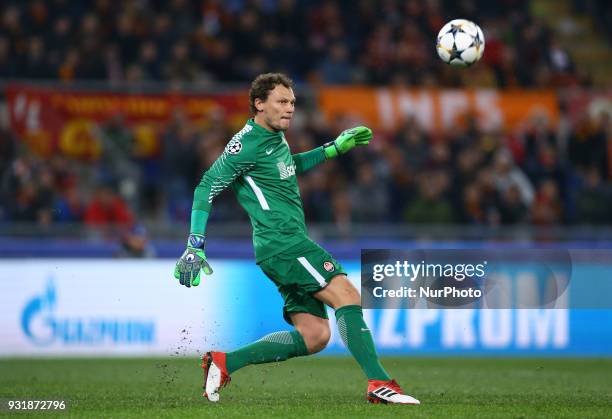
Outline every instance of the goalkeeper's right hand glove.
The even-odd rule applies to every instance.
[[[175,278],[179,279],[180,284],[187,287],[198,286],[200,282],[201,269],[206,275],[211,275],[213,271],[208,262],[205,253],[205,236],[197,234],[190,234],[188,240],[186,249],[176,264],[174,272]]]

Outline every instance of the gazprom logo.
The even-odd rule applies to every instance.
[[[59,317],[56,312],[57,298],[57,291],[53,281],[49,280],[41,294],[35,296],[25,304],[21,317],[21,327],[26,337],[34,344],[40,346],[47,346],[53,344],[58,344],[74,346],[79,345],[91,346],[102,345],[149,345],[155,342],[155,322],[148,320],[143,320],[95,317]]]

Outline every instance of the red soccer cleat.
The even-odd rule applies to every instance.
[[[416,405],[420,404],[420,401],[408,395],[403,394],[402,390],[398,383],[394,380],[385,381],[383,380],[368,380],[368,388],[366,398],[368,402],[377,404],[380,403],[386,404],[388,403],[401,404]]]
[[[219,392],[220,388],[225,386],[229,383],[231,379],[227,371],[226,364],[226,353],[222,352],[217,352],[211,351],[202,356],[202,367],[204,371],[204,391],[203,396],[212,402],[217,402],[219,399]]]

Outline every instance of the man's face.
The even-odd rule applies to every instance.
[[[256,122],[268,129],[275,131],[285,131],[289,128],[291,119],[295,109],[295,97],[292,89],[278,84],[274,89],[270,91],[267,99],[265,102],[258,99],[255,100],[255,106],[259,111],[256,117]]]

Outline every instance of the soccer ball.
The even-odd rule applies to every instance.
[[[466,67],[471,65],[478,61],[483,55],[485,47],[485,41],[483,33],[479,26],[471,21],[463,19],[454,19],[443,26],[438,35],[436,48],[439,56],[444,62],[453,66]]]

